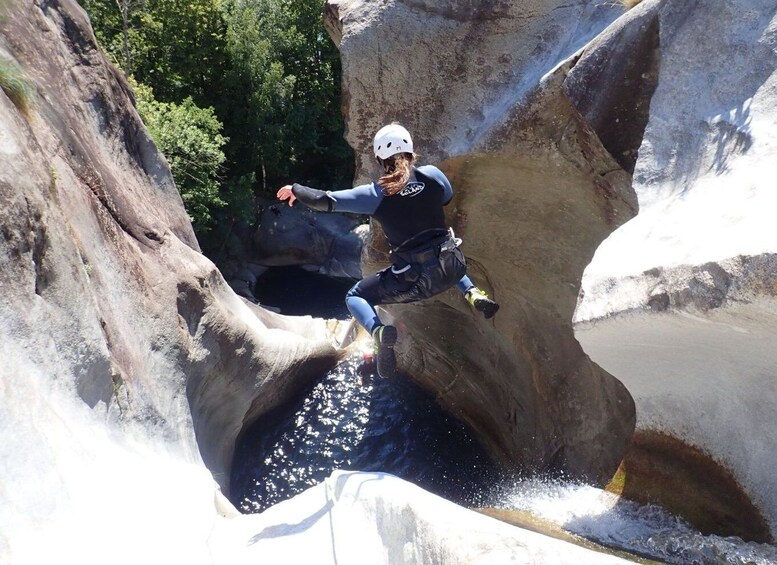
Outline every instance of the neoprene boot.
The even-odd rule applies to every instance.
[[[470,304],[477,310],[482,313],[485,318],[488,319],[492,318],[499,309],[499,304],[488,297],[488,295],[477,287],[472,287],[465,293],[465,297]]]
[[[395,376],[396,368],[396,359],[394,349],[397,339],[397,331],[396,327],[389,325],[381,325],[374,329],[373,334],[377,350],[377,370],[379,375],[384,378],[391,378]]]

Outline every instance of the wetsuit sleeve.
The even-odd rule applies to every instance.
[[[452,200],[453,194],[453,190],[450,181],[440,169],[431,165],[427,165],[419,168],[419,171],[438,182],[443,187],[443,205],[447,205]]]
[[[332,211],[333,207],[333,201],[327,192],[325,191],[304,186],[297,183],[292,184],[292,192],[297,199],[309,208],[320,211]]]
[[[371,215],[376,211],[383,197],[382,193],[376,190],[374,183],[362,185],[346,190],[334,191],[327,193],[333,202],[332,211],[346,212]]]

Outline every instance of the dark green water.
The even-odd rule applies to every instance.
[[[486,455],[464,426],[442,411],[431,397],[404,378],[390,382],[370,372],[360,375],[360,360],[350,360],[341,364],[321,379],[310,392],[285,409],[258,421],[242,436],[237,445],[230,484],[233,503],[244,512],[257,512],[293,496],[322,481],[337,469],[388,472],[453,501],[468,505],[479,505],[485,502],[486,494],[497,479],[495,470]]]

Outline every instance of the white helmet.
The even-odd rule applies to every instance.
[[[413,153],[413,144],[412,139],[408,131],[402,126],[396,123],[392,123],[381,128],[376,134],[373,142],[374,154],[378,159],[383,160],[400,153]]]

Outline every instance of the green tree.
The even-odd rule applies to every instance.
[[[200,190],[199,196],[210,194],[219,199],[206,209],[219,216],[218,228],[252,217],[252,193],[273,192],[279,185],[294,179],[323,187],[336,187],[349,183],[353,175],[353,155],[343,138],[344,126],[340,109],[340,56],[324,29],[322,14],[325,0],[80,0],[90,15],[99,43],[124,72],[153,89],[153,97],[173,116],[173,106],[179,113],[177,120],[196,115],[192,108],[213,108],[227,142],[222,149],[225,155],[219,193]],[[170,148],[158,139],[159,148],[166,153]],[[182,194],[192,194],[190,187],[180,186]],[[213,230],[210,238],[219,239],[218,230]],[[205,218],[204,214],[194,212],[192,217]],[[173,169],[178,183],[182,176]],[[204,206],[202,197],[195,200]]]
[[[231,61],[228,83],[233,90],[229,97],[239,101],[224,118],[226,124],[232,121],[249,126],[240,137],[234,137],[229,153],[234,156],[237,173],[254,173],[260,181],[261,189],[271,190],[279,184],[294,178],[325,186],[349,182],[353,174],[353,155],[343,138],[344,126],[340,109],[340,73],[339,54],[323,28],[323,0],[225,0],[223,9],[227,27],[227,48]]]
[[[117,65],[141,83],[151,86],[157,99],[168,102],[179,102],[190,95],[199,106],[217,106],[222,102],[223,89],[220,85],[228,64],[228,56],[226,52],[226,25],[221,13],[220,0],[81,0],[91,19],[98,41]]]
[[[225,158],[222,148],[227,140],[221,133],[222,125],[216,117],[212,108],[199,108],[189,96],[180,104],[156,101],[151,88],[137,83],[133,87],[136,95],[137,108],[158,148],[167,158],[176,184],[195,229],[200,234],[208,233],[213,223],[213,211],[227,204],[219,195],[221,181],[219,174]]]

